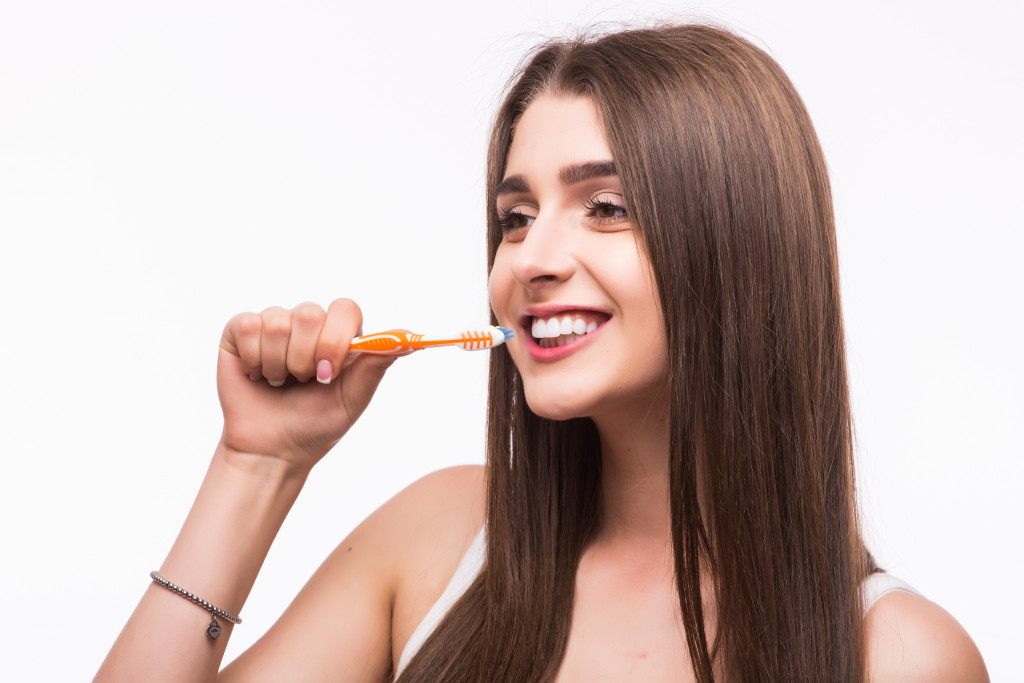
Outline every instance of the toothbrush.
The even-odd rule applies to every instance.
[[[393,355],[430,348],[446,346],[457,346],[465,350],[480,350],[493,348],[499,346],[515,336],[514,331],[505,327],[496,326],[466,330],[449,336],[429,336],[398,330],[392,330],[356,337],[351,342],[349,350],[378,355]]]

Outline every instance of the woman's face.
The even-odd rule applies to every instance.
[[[490,304],[501,324],[515,329],[517,336],[507,346],[522,376],[527,402],[536,414],[555,419],[647,414],[667,380],[667,348],[661,311],[648,260],[644,256],[624,205],[622,188],[597,109],[589,98],[545,96],[538,97],[521,116],[509,151],[506,172],[497,189],[497,209],[504,231],[489,279]]]

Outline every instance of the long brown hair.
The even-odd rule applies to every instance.
[[[823,155],[803,103],[786,75],[766,53],[734,34],[709,26],[687,25],[642,29],[543,45],[515,78],[496,117],[488,154],[489,265],[502,236],[495,213],[495,186],[501,181],[516,123],[529,104],[541,93],[589,97],[597,104],[622,183],[625,204],[654,271],[668,336],[670,403],[670,493],[676,586],[692,665],[698,681],[860,681],[864,676],[860,582],[874,567],[860,537],[855,505],[851,426],[831,194]],[[521,380],[507,352],[492,352],[489,384],[487,550],[484,570],[402,673],[400,681],[547,681],[557,675],[571,625],[575,576],[584,547],[599,520],[600,446],[594,425],[586,419],[557,422],[535,416],[526,406]],[[713,634],[705,626],[706,599],[711,599],[716,617]],[[713,590],[702,595],[701,577],[710,576]]]

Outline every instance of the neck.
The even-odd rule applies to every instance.
[[[664,401],[659,401],[655,406],[632,415],[625,411],[594,419],[600,437],[602,452],[602,522],[597,541],[636,544],[664,543],[670,549],[669,460],[669,411]]]

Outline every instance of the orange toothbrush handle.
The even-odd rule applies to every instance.
[[[389,330],[387,331],[354,338],[350,345],[350,351],[356,351],[378,355],[392,355],[422,349],[423,345],[419,343],[423,335],[415,334],[401,330]]]

